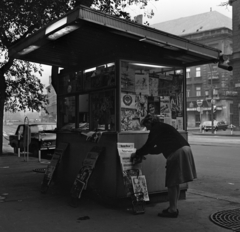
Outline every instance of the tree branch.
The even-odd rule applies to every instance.
[[[14,59],[13,58],[9,58],[8,62],[6,63],[1,67],[1,71],[4,73],[6,73],[10,68],[13,64]]]

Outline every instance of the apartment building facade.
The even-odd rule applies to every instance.
[[[187,105],[188,127],[194,127],[198,126],[205,121],[214,119],[220,121],[224,121],[229,124],[233,123],[233,104],[239,93],[235,89],[232,71],[231,72],[218,68],[218,63],[212,63],[214,64],[200,65],[201,66],[188,67],[186,71],[187,83],[186,96],[187,94]],[[199,43],[219,49],[230,61],[232,54],[232,19],[215,11],[211,11],[206,13],[191,16],[165,22],[151,25],[151,27],[177,35]],[[213,105],[213,111],[212,108],[212,103]]]

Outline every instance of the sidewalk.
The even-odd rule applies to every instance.
[[[0,200],[0,232],[49,232],[73,232],[77,231],[90,232],[130,232],[135,231],[140,232],[144,232],[148,231],[153,232],[180,232],[215,232],[230,231],[217,225],[210,221],[209,216],[218,211],[240,207],[240,200],[192,190],[190,188],[187,192],[187,200],[179,200],[179,217],[175,219],[157,217],[157,214],[168,206],[168,203],[147,204],[145,214],[141,215],[133,215],[125,207],[117,208],[111,207],[104,205],[85,197],[80,200],[79,207],[73,208],[68,204],[70,195],[62,194],[53,185],[46,194],[40,194],[40,187],[43,177],[43,173],[32,172],[35,169],[47,167],[47,163],[39,163],[37,159],[32,158],[27,162],[11,153],[5,153],[0,159],[0,196],[5,199]]]
[[[197,127],[194,128],[189,128],[187,129],[189,134],[197,135],[214,136],[229,136],[231,137],[240,136],[240,131],[238,130],[234,130],[231,132],[230,128],[225,131],[221,130],[214,133],[212,133],[212,131],[205,132],[203,131],[199,131],[201,130]]]

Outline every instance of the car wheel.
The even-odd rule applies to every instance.
[[[18,154],[18,149],[15,145],[13,148],[15,154]]]

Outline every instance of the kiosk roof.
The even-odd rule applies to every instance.
[[[87,67],[90,62],[100,62],[103,58],[111,60],[117,57],[126,59],[127,58],[132,59],[137,53],[139,60],[141,57],[148,58],[152,61],[177,65],[182,66],[192,66],[209,63],[217,62],[221,51],[159,30],[146,26],[112,16],[84,6],[79,6],[61,18],[52,22],[24,40],[12,46],[9,50],[9,56],[19,59],[50,65],[65,67]]]

